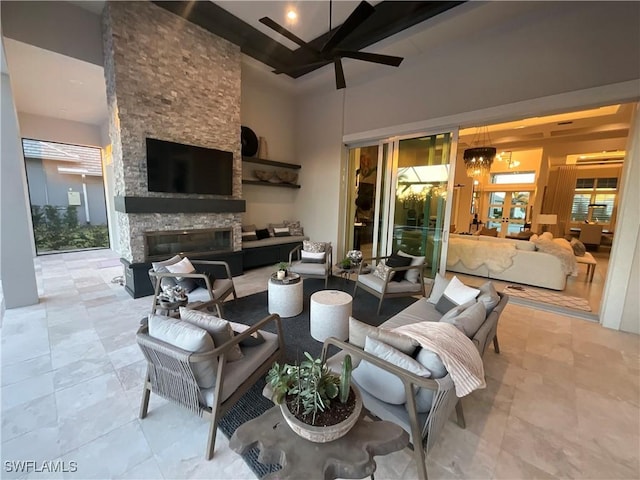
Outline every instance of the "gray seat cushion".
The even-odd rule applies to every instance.
[[[225,364],[224,382],[221,400],[222,402],[229,398],[246,379],[261,365],[265,363],[268,359],[278,348],[278,339],[277,335],[266,331],[260,330],[261,335],[265,338],[265,342],[255,347],[246,347],[242,349],[244,356],[241,360]],[[215,388],[201,389],[202,400],[209,408],[213,405],[215,397]]]
[[[403,280],[400,282],[389,282],[387,286],[387,293],[399,293],[412,292],[418,294],[422,293],[422,286],[418,283],[413,283],[407,280]],[[371,274],[358,275],[358,282],[382,294],[384,287],[384,281],[378,277],[371,273]]]
[[[304,275],[315,275],[324,276],[327,272],[325,263],[304,263],[297,261],[292,263],[288,270],[292,271],[292,272]]]

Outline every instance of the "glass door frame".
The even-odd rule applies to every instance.
[[[447,184],[447,199],[444,210],[439,264],[437,270],[441,275],[445,274],[449,234],[453,201],[455,173],[459,129],[453,127],[390,137],[380,140],[378,152],[378,174],[376,186],[376,204],[374,229],[373,250],[374,256],[388,254],[393,243],[393,220],[395,216],[396,202],[390,200],[395,199],[398,176],[398,165],[400,145],[400,141],[449,133],[450,139],[448,157],[449,174]]]

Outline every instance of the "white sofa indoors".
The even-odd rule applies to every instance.
[[[573,273],[559,257],[553,254],[537,251],[536,243],[531,241],[506,239],[486,236],[463,235],[451,234],[449,238],[449,244],[447,258],[447,271],[530,285],[556,290],[565,290],[567,276]]]

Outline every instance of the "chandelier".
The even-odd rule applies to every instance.
[[[463,157],[464,162],[468,176],[477,178],[488,174],[497,151],[495,147],[486,146],[491,144],[487,126],[477,129],[472,145],[476,145],[464,150]]]
[[[463,158],[467,172],[467,176],[472,177],[480,177],[488,174],[496,154],[496,148],[492,147],[476,147],[464,150]]]

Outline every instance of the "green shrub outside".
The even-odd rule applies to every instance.
[[[79,225],[76,206],[58,207],[50,205],[32,206],[32,219],[37,252],[42,253],[61,250],[73,250],[91,248],[109,248],[108,227],[105,225]]]

